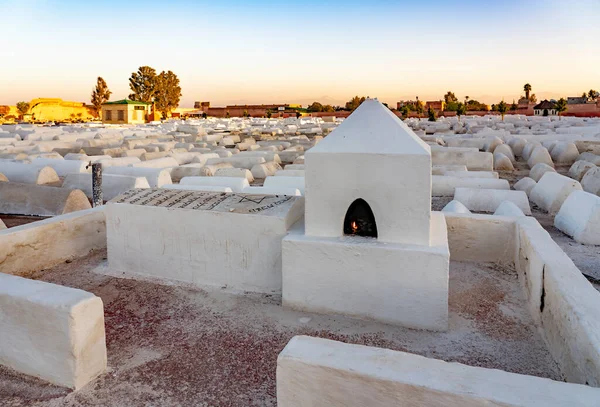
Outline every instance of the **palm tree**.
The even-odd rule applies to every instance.
[[[529,101],[530,95],[530,91],[532,90],[532,86],[528,83],[526,83],[523,88],[525,92],[526,96],[525,94],[526,99],[528,99]]]
[[[558,113],[559,119],[560,121],[560,114],[565,111],[567,110],[567,100],[563,99],[565,98],[560,98],[555,104],[555,109],[556,109]]]

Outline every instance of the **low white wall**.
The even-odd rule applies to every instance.
[[[38,377],[54,384],[71,388],[79,389],[106,370],[107,362],[104,323],[103,304],[101,299],[85,291],[0,273],[0,363],[22,373]]]
[[[517,224],[520,249],[515,259],[515,264],[521,280],[526,289],[530,311],[541,325],[550,351],[560,366],[568,381],[600,387],[600,318],[598,313],[600,309],[600,295],[585,278],[580,271],[534,218],[518,218]]]
[[[451,261],[493,262],[503,264],[512,264],[517,251],[516,230],[516,218],[512,217],[474,214],[464,214],[443,212],[447,223],[449,248]]]
[[[277,363],[277,403],[279,407],[387,407],[391,406],[488,407],[532,407],[597,406],[600,399],[600,389],[535,377],[441,361],[403,352],[351,344],[304,336],[295,336],[280,353]]]
[[[86,255],[91,250],[106,247],[106,235],[104,207],[99,207],[75,212],[0,231],[0,272],[10,274],[23,275],[35,271],[51,267],[68,259]]]

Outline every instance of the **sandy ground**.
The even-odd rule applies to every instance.
[[[452,262],[450,273],[450,328],[448,332],[436,333],[402,328],[349,318],[296,312],[281,308],[278,296],[252,294],[238,295],[108,276],[96,273],[94,269],[105,262],[105,252],[97,252],[78,260],[35,273],[29,277],[87,290],[101,297],[104,303],[109,372],[75,393],[0,367],[0,406],[9,406],[273,406],[277,404],[275,375],[277,355],[294,335],[303,334],[349,342],[412,352],[429,357],[561,380],[562,376],[548,352],[527,311],[514,269],[490,265]]]
[[[0,214],[0,219],[3,221],[7,228],[10,228],[34,222],[41,220],[46,219],[46,217],[34,216],[26,216],[6,215]]]

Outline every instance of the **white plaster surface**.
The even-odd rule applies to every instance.
[[[245,188],[249,186],[249,184],[246,178],[234,177],[185,177],[180,180],[180,185],[193,186],[211,186],[226,187],[230,188],[234,192],[241,192]]]
[[[442,212],[458,213],[462,213],[469,214],[471,213],[469,209],[460,202],[456,200],[453,200],[443,207]]]
[[[569,195],[575,191],[581,191],[582,188],[579,182],[570,178],[554,172],[546,172],[535,186],[534,186],[529,195],[530,200],[543,210],[551,214],[556,214]]]
[[[512,202],[508,201],[502,201],[494,213],[494,215],[501,216],[513,216],[518,217],[525,216],[522,210],[516,205]]]
[[[431,177],[431,159],[429,146],[416,136],[412,130],[377,100],[368,99],[334,131],[305,154],[306,174],[306,212],[305,216],[306,234],[311,236],[338,237],[343,236],[343,223],[348,209],[355,200],[361,198],[370,206],[376,221],[379,240],[384,242],[407,243],[429,245],[430,235]]]
[[[445,173],[450,171],[455,172],[466,172],[468,168],[464,165],[432,165],[432,175],[446,175]]]
[[[35,376],[54,384],[71,388],[79,389],[105,371],[107,366],[107,359],[104,326],[103,304],[101,299],[85,291],[0,273],[0,363],[22,373]]]
[[[583,191],[575,191],[565,200],[554,220],[555,227],[570,236],[576,241],[583,244],[596,245],[600,245],[600,197]]]
[[[438,175],[451,176],[461,178],[483,178],[498,179],[499,177],[497,172],[491,171],[442,171],[443,173]]]
[[[469,210],[479,212],[487,212],[494,213],[500,204],[504,201],[508,201],[512,202],[520,208],[526,215],[530,215],[531,211],[527,195],[523,191],[487,189],[467,188],[457,188],[454,195],[454,199],[464,204]]]
[[[570,168],[568,173],[570,177],[580,182],[585,174],[591,169],[595,167],[595,164],[582,160],[574,162]]]
[[[103,169],[103,174],[110,174],[140,177],[145,177],[147,180],[150,187],[160,187],[165,184],[171,184],[172,182],[169,169],[136,167],[129,167],[116,166]]]
[[[464,149],[443,148],[431,151],[432,165],[465,165],[469,171],[493,171],[493,154],[488,152],[470,151]]]
[[[58,175],[54,169],[48,166],[46,166],[41,168],[30,164],[26,164],[11,162],[4,162],[0,160],[0,173],[4,174],[9,180],[11,182],[42,185],[54,183],[58,182],[60,180]]]
[[[520,279],[524,285],[531,313],[541,326],[549,349],[568,381],[600,387],[600,319],[597,311],[600,307],[600,297],[597,292],[568,257],[533,217],[517,218],[518,239],[520,247],[515,258],[515,263]]]
[[[383,242],[378,239],[352,236],[338,237],[318,237],[305,235],[300,224],[283,239],[283,282],[282,301],[284,306],[303,311],[340,314],[367,319],[372,319],[419,329],[446,330],[448,321],[448,279],[449,253],[446,226],[443,214],[433,212],[432,217],[431,246]]]
[[[41,185],[26,184],[22,184],[11,182],[0,182],[0,213],[7,214],[22,215],[45,216],[54,216],[91,208],[91,206],[86,196],[81,190],[61,188]]]
[[[536,186],[537,182],[531,178],[527,177],[524,177],[518,181],[513,185],[514,189],[520,191],[524,191],[529,197],[531,190]]]
[[[146,178],[142,177],[127,176],[111,174],[102,174],[102,192],[104,201],[110,200],[130,189],[137,188],[149,188],[150,186]],[[88,198],[92,198],[93,194],[92,185],[92,175],[85,173],[72,173],[65,177],[62,187],[72,189],[79,189],[83,191]]]
[[[537,183],[546,172],[556,172],[554,168],[545,163],[539,163],[532,167],[529,174],[529,178],[533,179]]]
[[[253,186],[248,187],[243,189],[242,193],[254,194],[277,195],[282,195],[301,196],[300,190],[296,188],[286,188],[258,186],[257,187]]]
[[[0,272],[10,274],[23,275],[27,273],[51,267],[66,260],[86,255],[90,250],[99,249],[106,247],[106,236],[104,206],[91,209],[79,211],[7,229],[0,231]]]
[[[272,176],[268,176],[265,180],[263,185],[264,187],[287,190],[292,189],[298,189],[304,196],[305,190],[305,178],[301,177],[284,177],[282,176],[278,177]]]
[[[507,180],[502,179],[482,178],[467,178],[448,176],[440,176],[434,175],[432,178],[432,196],[454,196],[456,188],[499,189],[510,189],[510,186]]]
[[[444,212],[447,226],[450,256],[453,261],[482,262],[492,262],[502,264],[512,264],[517,248],[515,238],[516,230],[515,219],[510,217],[480,214],[464,214]]]
[[[587,192],[597,195],[600,195],[600,167],[595,167],[588,170],[583,177],[581,183],[582,188]]]
[[[219,192],[232,193],[232,188],[224,186],[204,185],[179,184],[165,184],[159,188],[174,190],[202,191],[205,192]]]
[[[554,164],[550,155],[548,151],[545,147],[541,146],[536,146],[533,150],[530,156],[527,161],[529,167],[532,168],[537,164],[542,163],[546,164],[554,168]]]
[[[47,158],[36,158],[32,161],[31,165],[35,166],[39,168],[48,167],[52,167],[61,178],[71,173],[80,173],[91,172],[91,167],[88,167],[89,163],[85,161],[73,160],[59,160]]]
[[[587,407],[596,406],[600,397],[600,389],[554,381],[547,379],[441,361],[403,352],[352,344],[305,336],[295,336],[279,355],[277,362],[277,403],[279,407],[365,407],[413,406],[466,407]]]
[[[304,209],[302,198],[236,194],[204,193],[189,191],[174,191],[151,189],[123,195],[107,204],[107,231],[109,268],[128,274],[138,274],[192,283],[197,285],[257,292],[279,292],[281,288],[281,242],[289,227],[301,217]],[[136,199],[136,204],[125,203]]]

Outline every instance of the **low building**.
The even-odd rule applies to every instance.
[[[126,99],[115,101],[107,102],[102,105],[102,119],[103,123],[112,124],[139,124],[146,123],[151,113],[152,104],[146,102],[134,101]]]
[[[445,107],[445,103],[442,99],[437,101],[427,101],[425,104],[424,110],[427,111],[431,108],[431,109],[435,111],[436,114],[439,114],[444,111]]]
[[[553,116],[558,114],[555,103],[552,102],[547,100],[544,100],[538,104],[534,106],[534,115],[537,116]]]
[[[65,101],[59,98],[37,98],[29,101],[29,109],[27,113],[22,114],[17,110],[16,106],[0,106],[0,117],[2,116],[17,119],[21,117],[26,121],[30,121],[40,123],[53,121],[58,122],[81,121],[87,121],[92,120],[95,116],[95,111],[93,106],[80,102]]]
[[[586,97],[567,97],[567,103],[568,105],[573,104],[584,104],[588,103],[588,98]]]

